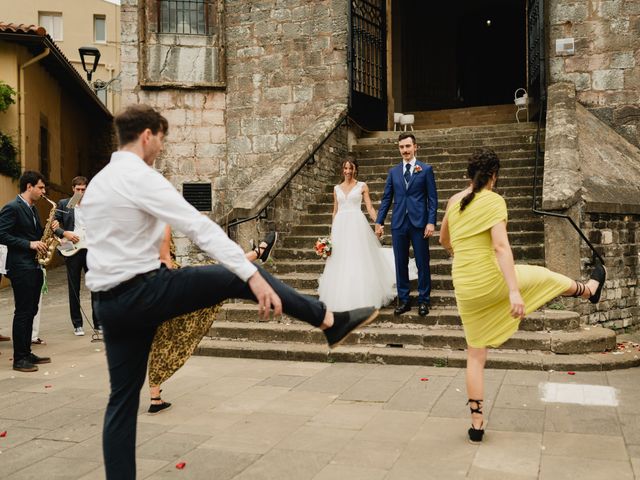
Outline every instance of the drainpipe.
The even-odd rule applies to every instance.
[[[31,59],[20,66],[19,75],[19,133],[20,143],[19,147],[21,162],[21,166],[26,169],[26,128],[25,109],[24,74],[25,76],[24,70],[33,64],[38,62],[50,54],[50,50],[47,46],[42,53]]]

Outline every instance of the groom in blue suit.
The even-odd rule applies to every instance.
[[[415,137],[412,133],[404,132],[399,135],[399,148],[403,161],[389,170],[375,226],[376,234],[380,237],[383,233],[384,221],[393,200],[393,211],[391,223],[393,249],[395,258],[396,278],[398,297],[398,304],[394,313],[398,315],[411,310],[409,302],[410,285],[408,272],[409,254],[409,245],[413,245],[415,259],[418,270],[418,293],[419,315],[426,316],[429,312],[431,285],[429,241],[435,230],[437,210],[437,193],[433,170],[430,165],[416,160],[415,155],[417,148]]]

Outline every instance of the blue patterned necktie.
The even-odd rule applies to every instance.
[[[405,167],[404,178],[407,186],[411,177],[411,164],[409,163],[405,165]]]

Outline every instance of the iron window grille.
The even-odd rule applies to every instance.
[[[158,31],[161,33],[166,33],[192,35],[207,35],[209,21],[208,16],[210,0],[158,0]]]

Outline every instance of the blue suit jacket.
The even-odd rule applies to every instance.
[[[7,265],[8,277],[11,278],[12,273],[32,269],[40,268],[36,258],[36,251],[29,248],[30,241],[39,241],[43,234],[43,228],[36,210],[30,208],[21,198],[16,198],[5,205],[0,212],[0,243],[8,247]]]
[[[416,160],[416,167],[421,166],[421,171],[413,173],[407,186],[405,186],[403,162],[390,169],[386,182],[376,223],[383,224],[393,199],[393,212],[391,224],[391,229],[400,228],[407,214],[412,225],[417,228],[423,228],[429,223],[435,225],[437,217],[437,193],[434,174],[431,166],[425,163]]]

